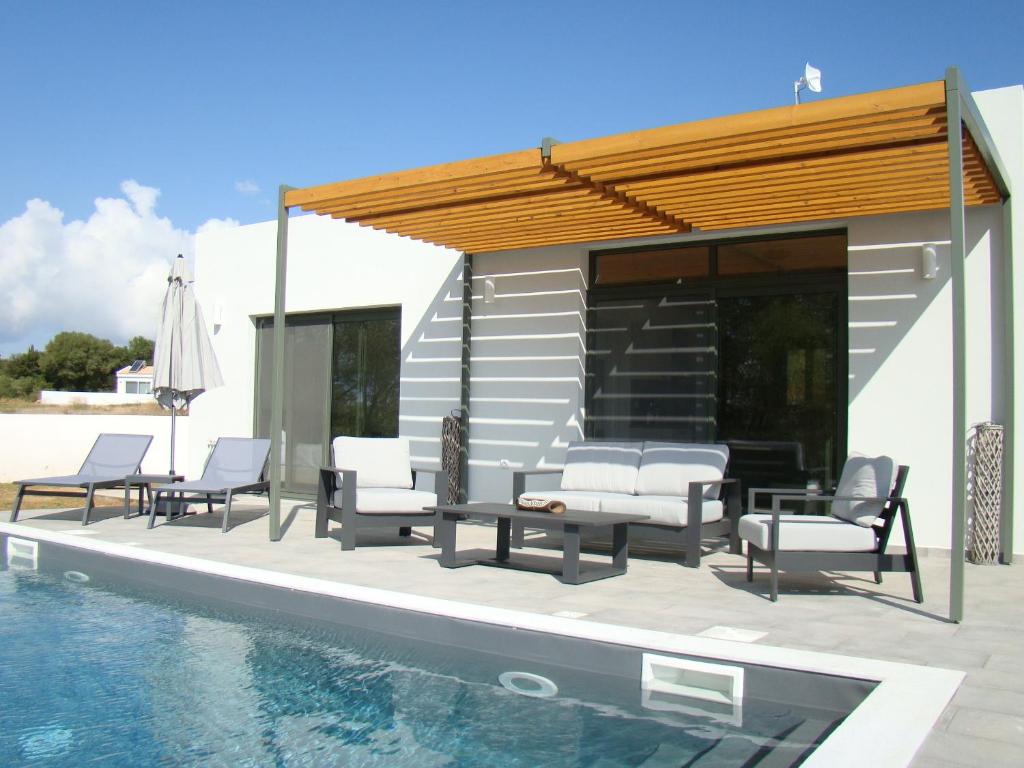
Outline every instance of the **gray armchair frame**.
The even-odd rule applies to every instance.
[[[687,525],[682,527],[658,523],[630,523],[630,535],[636,534],[640,539],[663,541],[683,547],[685,551],[684,566],[698,569],[700,563],[702,539],[729,535],[730,553],[740,555],[742,551],[737,530],[738,522],[742,512],[741,505],[742,494],[739,480],[735,478],[692,481],[688,486],[687,503]],[[705,500],[703,488],[708,485],[718,485],[725,493],[725,514],[721,520],[707,523],[702,523],[702,507]],[[525,491],[527,477],[535,475],[562,475],[563,469],[549,469],[521,470],[513,472],[512,499],[514,504]],[[521,521],[513,521],[512,534],[512,547],[521,548],[524,543],[524,527]]]
[[[874,572],[876,583],[882,583],[882,572],[906,572],[910,574],[914,599],[919,603],[924,601],[910,516],[909,502],[902,494],[910,467],[900,464],[890,496],[884,497],[857,497],[824,495],[819,492],[802,489],[751,489],[749,509],[753,508],[753,494],[772,494],[770,549],[763,550],[747,540],[747,582],[753,581],[754,560],[770,568],[770,598],[775,603],[778,599],[779,571],[865,571]],[[780,527],[786,523],[780,520],[782,502],[795,502],[831,504],[836,501],[871,501],[884,503],[882,510],[873,526],[878,536],[878,546],[874,552],[843,552],[800,550],[779,550]],[[901,519],[907,553],[902,555],[890,555],[885,552],[898,514]]]
[[[412,527],[428,525],[434,528],[433,538],[436,546],[436,526],[441,522],[440,511],[425,511],[419,513],[403,512],[386,512],[360,513],[356,512],[358,495],[357,470],[325,466],[320,469],[318,486],[315,538],[327,538],[329,521],[341,522],[341,550],[346,551],[355,550],[357,530],[374,527],[398,527],[400,536],[410,536]],[[435,470],[423,467],[412,467],[412,482],[415,489],[417,473],[434,475],[434,490],[440,505],[447,498],[448,482],[448,472],[442,469]],[[342,507],[334,506],[334,498],[338,488],[338,474],[341,474]]]

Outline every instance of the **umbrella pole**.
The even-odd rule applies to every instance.
[[[168,369],[168,377],[170,388],[171,421],[170,440],[170,463],[169,474],[173,476],[175,472],[174,466],[175,452],[176,412],[174,397],[173,378],[173,344],[174,340],[172,327],[169,346],[169,357],[170,363]]]

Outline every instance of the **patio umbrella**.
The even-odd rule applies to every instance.
[[[207,331],[200,306],[195,299],[191,279],[182,256],[178,255],[173,264],[167,280],[168,284],[163,303],[160,324],[156,338],[154,358],[153,393],[160,405],[171,410],[170,474],[174,474],[175,436],[176,409],[187,405],[196,397],[208,389],[221,386],[223,382]]]

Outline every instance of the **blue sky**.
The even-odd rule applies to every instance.
[[[122,202],[137,227],[164,222],[174,238],[187,237],[209,219],[249,223],[274,217],[277,184],[305,185],[535,146],[545,134],[568,140],[786,104],[806,59],[822,70],[826,97],[939,79],[949,63],[959,65],[973,90],[1024,82],[1024,19],[1019,2],[822,2],[813,13],[809,2],[478,2],[379,2],[370,3],[92,2],[5,3],[0,31],[0,96],[5,107],[0,126],[0,226],[18,217],[24,231],[27,201],[44,200],[51,227],[92,222],[99,198]],[[0,329],[0,354],[52,332],[59,318],[38,319],[28,310]],[[38,263],[11,248],[38,247],[24,232],[0,249],[0,278],[17,281]],[[121,185],[129,180],[160,193],[145,211]],[[113,268],[118,258],[115,221],[99,256]],[[144,238],[138,249],[164,242]]]

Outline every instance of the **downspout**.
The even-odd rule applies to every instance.
[[[1014,295],[1014,260],[1012,217],[1012,200],[1007,196],[1002,203],[1004,270],[1003,276],[1004,354],[1004,439],[1002,504],[1000,522],[1000,544],[1001,562],[1008,565],[1013,563],[1014,517],[1015,513],[1014,492],[1015,444],[1016,440],[1015,421],[1015,391],[1016,363],[1014,334],[1016,318]]]
[[[463,253],[462,280],[463,291],[462,308],[462,335],[460,389],[460,409],[461,413],[459,443],[459,474],[458,503],[466,503],[468,498],[469,450],[470,387],[471,365],[472,306],[473,255],[469,253]]]
[[[269,465],[270,470],[269,537],[271,541],[279,541],[281,537],[280,525],[283,415],[285,348],[285,294],[287,265],[288,219],[289,210],[285,203],[285,194],[292,188],[282,184],[279,189],[275,282],[271,400],[270,438],[271,442]]]
[[[945,82],[950,199],[950,252],[952,299],[953,385],[951,545],[949,617],[951,621],[960,623],[964,616],[964,590],[967,470],[966,465],[966,330],[965,267],[966,248],[963,176],[962,115],[959,71],[953,67],[947,69]]]

